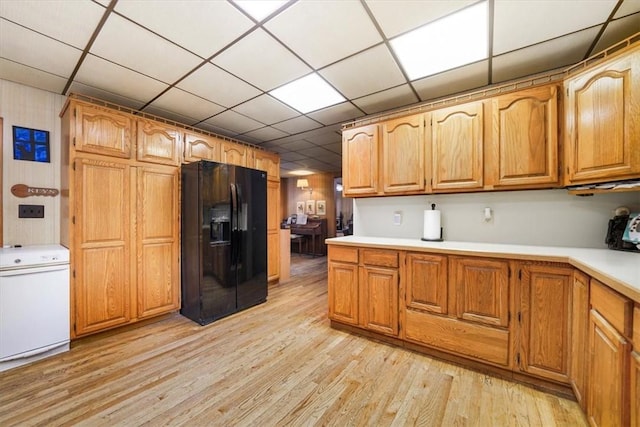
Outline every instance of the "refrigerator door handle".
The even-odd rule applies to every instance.
[[[230,225],[231,258],[232,269],[236,267],[237,261],[237,255],[238,251],[237,244],[237,230],[238,226],[237,209],[238,204],[237,197],[236,185],[232,182],[230,185],[231,206]]]

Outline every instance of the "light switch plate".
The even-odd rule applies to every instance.
[[[399,226],[402,222],[402,212],[400,211],[395,211],[393,215],[393,225]]]

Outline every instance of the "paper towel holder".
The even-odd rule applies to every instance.
[[[435,242],[442,242],[443,240],[443,227],[440,227],[440,238],[436,239],[429,239],[422,237],[421,238],[422,241]],[[434,210],[435,210],[435,203],[432,203],[431,205],[431,209]]]

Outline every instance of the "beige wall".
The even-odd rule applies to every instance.
[[[28,244],[43,244],[60,243],[59,213],[60,209],[59,197],[38,197],[18,198],[9,192],[12,186],[19,183],[37,187],[60,188],[61,123],[58,115],[66,98],[60,95],[3,80],[0,79],[0,115],[3,119],[2,209],[3,217],[3,245]],[[14,160],[12,150],[12,125],[15,125],[50,131],[51,163],[42,163]],[[45,219],[18,219],[18,204],[31,204],[44,205]]]

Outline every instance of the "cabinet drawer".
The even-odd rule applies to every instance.
[[[591,292],[590,301],[592,308],[599,312],[614,328],[626,337],[631,337],[633,303],[632,301],[612,290],[595,279],[591,279]]]
[[[362,256],[362,260],[363,264],[368,265],[380,266],[397,268],[399,264],[397,251],[391,251],[371,249],[361,249]]]
[[[358,249],[351,247],[346,247],[330,245],[329,247],[328,256],[329,260],[333,261],[337,261],[351,263],[358,263]]]

